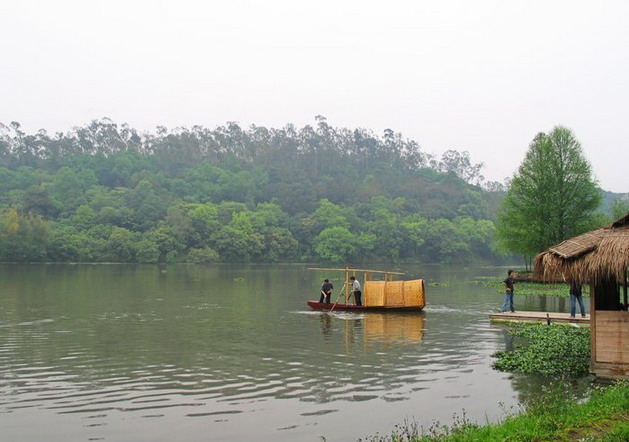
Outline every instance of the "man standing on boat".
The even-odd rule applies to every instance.
[[[354,296],[355,302],[356,305],[361,306],[362,304],[361,298],[362,294],[361,290],[361,286],[358,280],[353,276],[350,277],[351,292]]]
[[[326,305],[330,303],[331,296],[333,289],[333,284],[328,281],[330,280],[326,279],[325,279],[321,287],[319,303],[323,303],[325,299],[325,301]]]

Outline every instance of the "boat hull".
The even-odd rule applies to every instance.
[[[359,306],[354,304],[336,303],[322,303],[310,300],[306,302],[312,309],[322,311],[328,311],[332,310],[337,311],[372,312],[381,312],[386,311],[390,312],[403,311],[407,312],[410,311],[422,311],[423,307],[413,306]]]

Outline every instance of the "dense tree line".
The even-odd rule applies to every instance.
[[[126,125],[118,125],[106,119],[53,136],[42,130],[34,134],[25,134],[18,123],[0,126],[0,261],[231,262],[272,262],[311,259],[356,262],[366,260],[444,262],[474,258],[493,259],[493,219],[502,194],[501,184],[484,182],[480,164],[472,164],[467,152],[447,151],[439,160],[423,151],[417,143],[387,129],[382,138],[365,129],[334,128],[321,116],[313,126],[272,129],[255,126],[245,129],[232,122],[212,130],[199,126],[171,130],[161,127],[154,133],[142,134]]]

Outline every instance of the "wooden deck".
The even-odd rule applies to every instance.
[[[497,322],[546,322],[550,321],[550,323],[572,323],[582,325],[590,325],[590,314],[583,318],[579,315],[571,319],[569,313],[545,312],[521,311],[517,311],[514,313],[509,312],[505,313],[494,313],[489,315],[490,320]]]

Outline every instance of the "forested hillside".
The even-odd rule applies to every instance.
[[[170,131],[160,126],[155,133],[141,134],[126,125],[118,125],[106,119],[63,133],[23,133],[19,124],[0,125],[0,261],[227,262],[280,262],[300,260],[326,260],[343,262],[415,260],[425,262],[461,261],[472,258],[495,259],[492,249],[495,211],[503,193],[500,184],[483,182],[480,164],[472,164],[467,152],[447,151],[439,160],[423,151],[417,143],[387,129],[382,137],[363,129],[332,128],[323,117],[317,117],[316,125],[297,128],[290,125],[280,129],[253,126],[246,130],[234,123],[212,129],[197,126]]]

